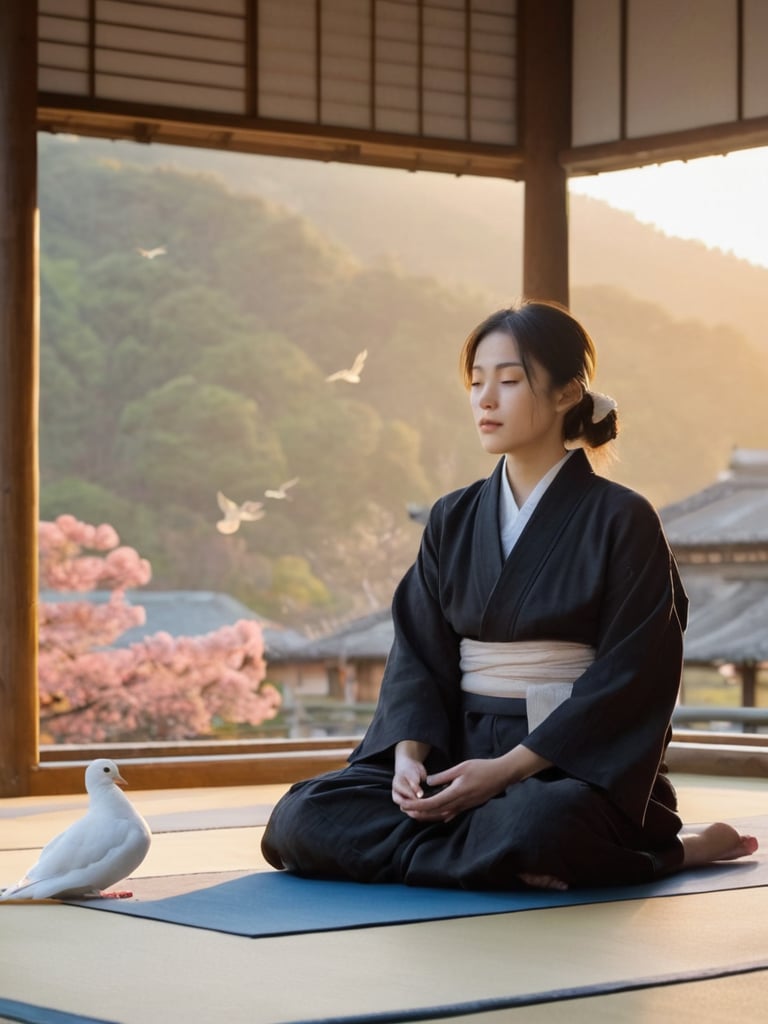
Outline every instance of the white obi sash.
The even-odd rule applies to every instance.
[[[535,728],[558,706],[570,697],[573,683],[594,660],[595,652],[593,646],[572,642],[558,641],[486,642],[463,638],[460,643],[461,690],[494,698],[525,698],[529,731]]]

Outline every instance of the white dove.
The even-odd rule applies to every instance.
[[[167,250],[165,246],[158,246],[151,249],[137,248],[137,252],[143,257],[149,260],[152,260],[159,256],[167,254]]]
[[[361,374],[368,354],[367,349],[363,349],[356,357],[351,368],[338,371],[330,375],[325,378],[326,382],[332,382],[338,380],[342,380],[351,383],[359,383]]]
[[[108,759],[97,759],[88,766],[85,773],[85,784],[89,797],[89,808],[86,814],[49,842],[43,849],[37,862],[20,881],[0,893],[0,900],[66,898],[101,895],[101,890],[112,885],[131,874],[144,861],[152,839],[149,825],[117,787],[126,784],[114,762]]]
[[[219,507],[224,514],[224,519],[217,521],[216,526],[221,534],[232,534],[238,530],[241,522],[246,521],[258,521],[264,517],[263,502],[247,501],[240,505],[225,496],[222,492],[218,490],[217,499]]]
[[[268,489],[264,492],[266,497],[278,500],[285,499],[292,500],[287,493],[288,490],[296,485],[299,481],[299,477],[296,477],[280,485],[280,487],[276,489]]]

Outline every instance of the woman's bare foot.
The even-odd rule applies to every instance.
[[[723,861],[736,859],[751,855],[758,849],[758,841],[754,836],[742,835],[729,824],[718,822],[709,826],[699,833],[693,833],[680,836],[684,849],[683,868],[702,866],[717,861]]]
[[[568,889],[568,885],[560,879],[550,875],[543,875],[523,873],[518,875],[521,881],[534,888],[559,890],[564,891]]]

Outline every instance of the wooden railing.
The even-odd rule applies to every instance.
[[[39,763],[31,772],[30,795],[45,795],[82,792],[84,767],[94,758],[107,755],[125,766],[132,790],[288,783],[343,766],[359,737],[328,737],[324,738],[231,740],[188,742],[157,742],[122,744],[103,744],[93,748],[73,745],[41,746]],[[670,771],[727,776],[768,777],[768,732],[756,732],[762,728],[768,729],[768,708],[755,708],[680,705],[673,716],[674,734],[666,758]],[[715,721],[740,726],[743,731],[710,731],[685,727]]]
[[[742,707],[726,707],[719,705],[680,705],[675,710],[673,716],[673,725],[678,726],[703,723],[720,722],[741,725],[743,733],[756,733],[761,728],[768,728],[768,708]]]

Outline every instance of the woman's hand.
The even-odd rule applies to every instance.
[[[481,805],[505,789],[511,780],[506,766],[500,758],[467,760],[447,770],[430,776],[425,780],[428,786],[445,787],[432,796],[414,797],[400,804],[405,813],[416,820],[425,821],[449,821],[461,812]]]
[[[427,773],[424,763],[430,748],[425,744],[408,740],[398,743],[395,749],[395,767],[392,785],[392,800],[401,807],[406,802],[421,798],[423,794],[422,786],[426,779]]]
[[[439,786],[445,787],[435,794],[399,802],[404,812],[417,821],[449,821],[462,812],[482,805],[514,783],[519,782],[544,769],[551,766],[550,762],[521,744],[505,754],[496,758],[467,760],[446,770],[427,777],[425,781],[428,787]]]

